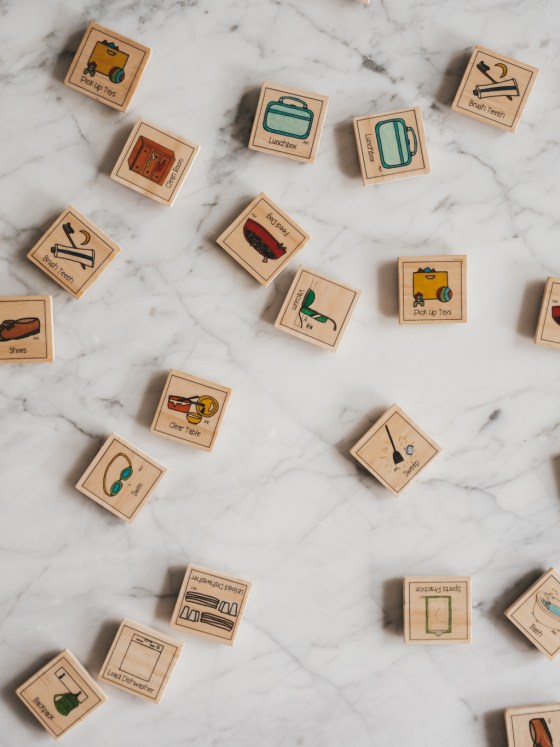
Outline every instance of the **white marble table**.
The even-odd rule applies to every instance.
[[[127,616],[165,631],[185,566],[191,561],[253,580],[253,593],[234,649],[185,635],[185,650],[161,706],[154,707],[108,686],[109,703],[64,739],[81,747],[136,745],[367,746],[504,745],[502,708],[560,699],[559,665],[548,661],[503,618],[503,610],[541,571],[560,562],[560,359],[556,351],[533,345],[532,338],[545,277],[559,274],[557,162],[560,153],[558,75],[560,8],[553,0],[476,2],[376,0],[367,8],[353,0],[126,3],[5,1],[0,22],[2,106],[0,141],[1,294],[53,294],[57,361],[51,365],[3,366],[0,370],[2,509],[1,523],[0,745],[8,747],[51,743],[12,691],[53,654],[67,646],[96,676],[119,621]],[[295,270],[291,265],[270,288],[261,287],[215,244],[215,238],[256,193],[264,190],[312,234],[301,261],[364,291],[346,336],[335,355],[276,331],[272,325]],[[87,23],[91,18],[151,46],[154,54],[128,114],[121,114],[63,87],[62,80]],[[452,113],[449,107],[471,47],[479,43],[535,65],[542,70],[517,133],[512,135]],[[81,302],[73,299],[24,258],[37,238],[68,202],[87,215],[123,247],[123,253]],[[265,78],[331,96],[318,162],[310,167],[246,149],[258,89]],[[167,209],[111,181],[108,175],[132,125],[140,114],[203,146],[175,207]],[[347,451],[378,414],[396,401],[445,448],[441,456],[408,492],[396,499],[356,466]],[[433,174],[367,189],[361,185],[351,117],[410,105],[423,107]],[[125,525],[72,487],[106,435],[115,430],[170,467],[168,477],[134,524]],[[396,258],[421,254],[468,253],[470,322],[466,325],[399,327],[396,315]],[[471,646],[408,647],[402,642],[402,575],[440,572],[473,575],[474,639]],[[209,455],[157,437],[148,430],[167,370],[174,367],[224,383],[235,391],[216,449]]]

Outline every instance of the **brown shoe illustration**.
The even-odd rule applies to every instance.
[[[533,747],[553,747],[553,742],[551,734],[546,723],[545,719],[541,718],[530,719],[529,726],[530,734],[533,741]]]
[[[8,341],[21,339],[38,334],[40,331],[40,322],[38,318],[28,317],[30,318],[22,318],[18,320],[5,320],[0,325],[0,341]]]

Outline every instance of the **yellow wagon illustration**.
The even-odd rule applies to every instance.
[[[427,267],[425,268],[419,268],[413,275],[413,285],[414,307],[419,306],[424,306],[426,300],[437,300],[444,303],[449,302],[453,296],[453,292],[449,286],[448,271],[437,271],[432,268]]]
[[[124,68],[128,60],[129,55],[119,49],[114,43],[105,40],[96,43],[88,60],[87,66],[84,70],[84,74],[88,74],[94,77],[96,73],[107,76],[112,82],[117,84],[122,82],[125,77]]]

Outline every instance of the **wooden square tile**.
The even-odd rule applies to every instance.
[[[160,702],[182,650],[183,644],[145,625],[126,619],[121,624],[103,665],[99,677],[103,681],[137,696],[156,703]]]
[[[560,348],[560,278],[549,277],[547,281],[541,307],[535,338],[536,344],[551,347]]]
[[[552,703],[554,704],[538,705],[514,708],[510,708],[505,711],[505,719],[508,743],[508,747],[552,747],[560,741],[560,703]]]
[[[538,74],[538,69],[477,45],[474,50],[465,72],[451,108],[457,112],[508,131],[514,132],[517,128],[529,96]]]
[[[404,638],[406,644],[432,644],[471,643],[471,615],[472,611],[471,590],[471,578],[460,576],[419,576],[404,578]]]
[[[269,198],[264,193],[260,193],[231,225],[217,238],[217,243],[227,252],[259,282],[266,286],[270,284],[305,245],[311,237]]]
[[[265,82],[262,87],[248,148],[310,164],[315,161],[329,101],[328,97],[318,94],[310,93],[296,89]]]
[[[124,520],[130,522],[134,520],[166,473],[168,469],[115,433],[113,433],[105,442],[93,461],[82,476],[76,486],[79,491]]]
[[[399,296],[399,320],[401,324],[436,323],[467,323],[467,259],[465,255],[445,255],[439,256],[404,257],[398,258]]]
[[[201,636],[222,642],[228,645],[233,645],[242,617],[251,587],[251,583],[244,580],[207,570],[191,564],[187,569],[172,617],[171,626]]]
[[[58,739],[83,720],[106,701],[107,697],[67,648],[53,659],[17,689],[16,693],[52,737]]]
[[[149,60],[151,52],[149,48],[92,21],[88,27],[72,62],[64,82],[68,86],[92,98],[120,111],[127,111],[139,82]]]
[[[190,170],[201,147],[183,138],[146,121],[140,118],[136,123],[111,174],[112,179],[162,204],[171,207],[177,197],[185,179]]]
[[[396,405],[393,405],[367,432],[354,446],[350,453],[389,490],[395,495],[399,495],[441,451],[441,447],[414,423],[407,414]]]
[[[421,175],[430,174],[430,168],[422,115],[420,107],[381,114],[362,116],[354,119],[354,128],[362,177],[365,186]]]
[[[335,351],[338,347],[351,318],[360,295],[359,291],[302,266],[298,271],[283,304],[275,323],[276,328],[324,348]]]
[[[0,363],[21,363],[54,362],[54,349],[52,307],[52,300],[50,296],[13,296],[9,297],[0,297]]]
[[[121,251],[120,247],[90,221],[69,205],[27,254],[28,259],[40,268],[56,282],[76,298],[80,299]]]
[[[169,374],[151,427],[151,431],[173,440],[208,451],[213,449],[231,394],[232,389],[176,370],[171,370]]]
[[[544,654],[551,660],[555,658],[560,651],[560,576],[555,568],[551,568],[542,576],[512,605],[505,612],[506,617]]]

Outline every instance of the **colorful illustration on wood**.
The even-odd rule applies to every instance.
[[[156,142],[142,136],[138,138],[128,159],[128,165],[130,170],[156,184],[160,185],[164,182],[176,160],[174,152],[166,147],[160,145]]]
[[[84,75],[89,75],[93,78],[97,74],[101,74],[109,78],[112,83],[120,84],[124,81],[125,75],[124,69],[128,60],[129,55],[119,49],[115,42],[104,40],[96,43],[90,55],[84,70]]]
[[[452,105],[453,110],[505,130],[515,132],[532,88],[538,74],[538,69],[481,47],[475,47]]]
[[[505,720],[507,733],[508,747],[560,747],[560,703],[528,706],[507,709],[505,713]]]
[[[216,399],[206,394],[186,397],[171,394],[168,397],[168,409],[178,412],[185,413],[187,421],[192,424],[199,424],[203,418],[207,419],[212,417],[219,411],[219,405]]]
[[[560,278],[548,277],[543,297],[535,337],[535,342],[540,345],[560,349]]]
[[[269,132],[305,140],[310,134],[314,117],[313,111],[309,108],[306,100],[293,96],[280,96],[278,101],[271,100],[267,103],[263,120],[263,128]]]
[[[552,661],[560,652],[560,575],[552,568],[542,576],[512,605],[505,612],[506,617],[544,654]]]
[[[404,578],[404,641],[409,644],[432,644],[471,643],[471,578],[463,576],[415,576]]]
[[[300,324],[302,328],[306,325],[307,329],[313,330],[313,323],[325,324],[330,322],[333,328],[333,332],[337,330],[337,325],[334,319],[312,308],[312,304],[314,304],[316,299],[316,295],[313,288],[309,288],[304,295],[298,312]]]
[[[0,363],[54,362],[54,352],[52,310],[51,296],[16,296],[14,297],[0,297]]]
[[[401,257],[398,261],[399,287],[399,320],[401,324],[436,323],[465,323],[467,319],[467,259],[465,255],[442,255],[444,256],[412,257]]]
[[[266,286],[276,278],[298,252],[302,250],[310,237],[301,227],[266,195],[262,192],[252,201],[231,225],[217,238],[217,243],[224,249],[261,284]]]

